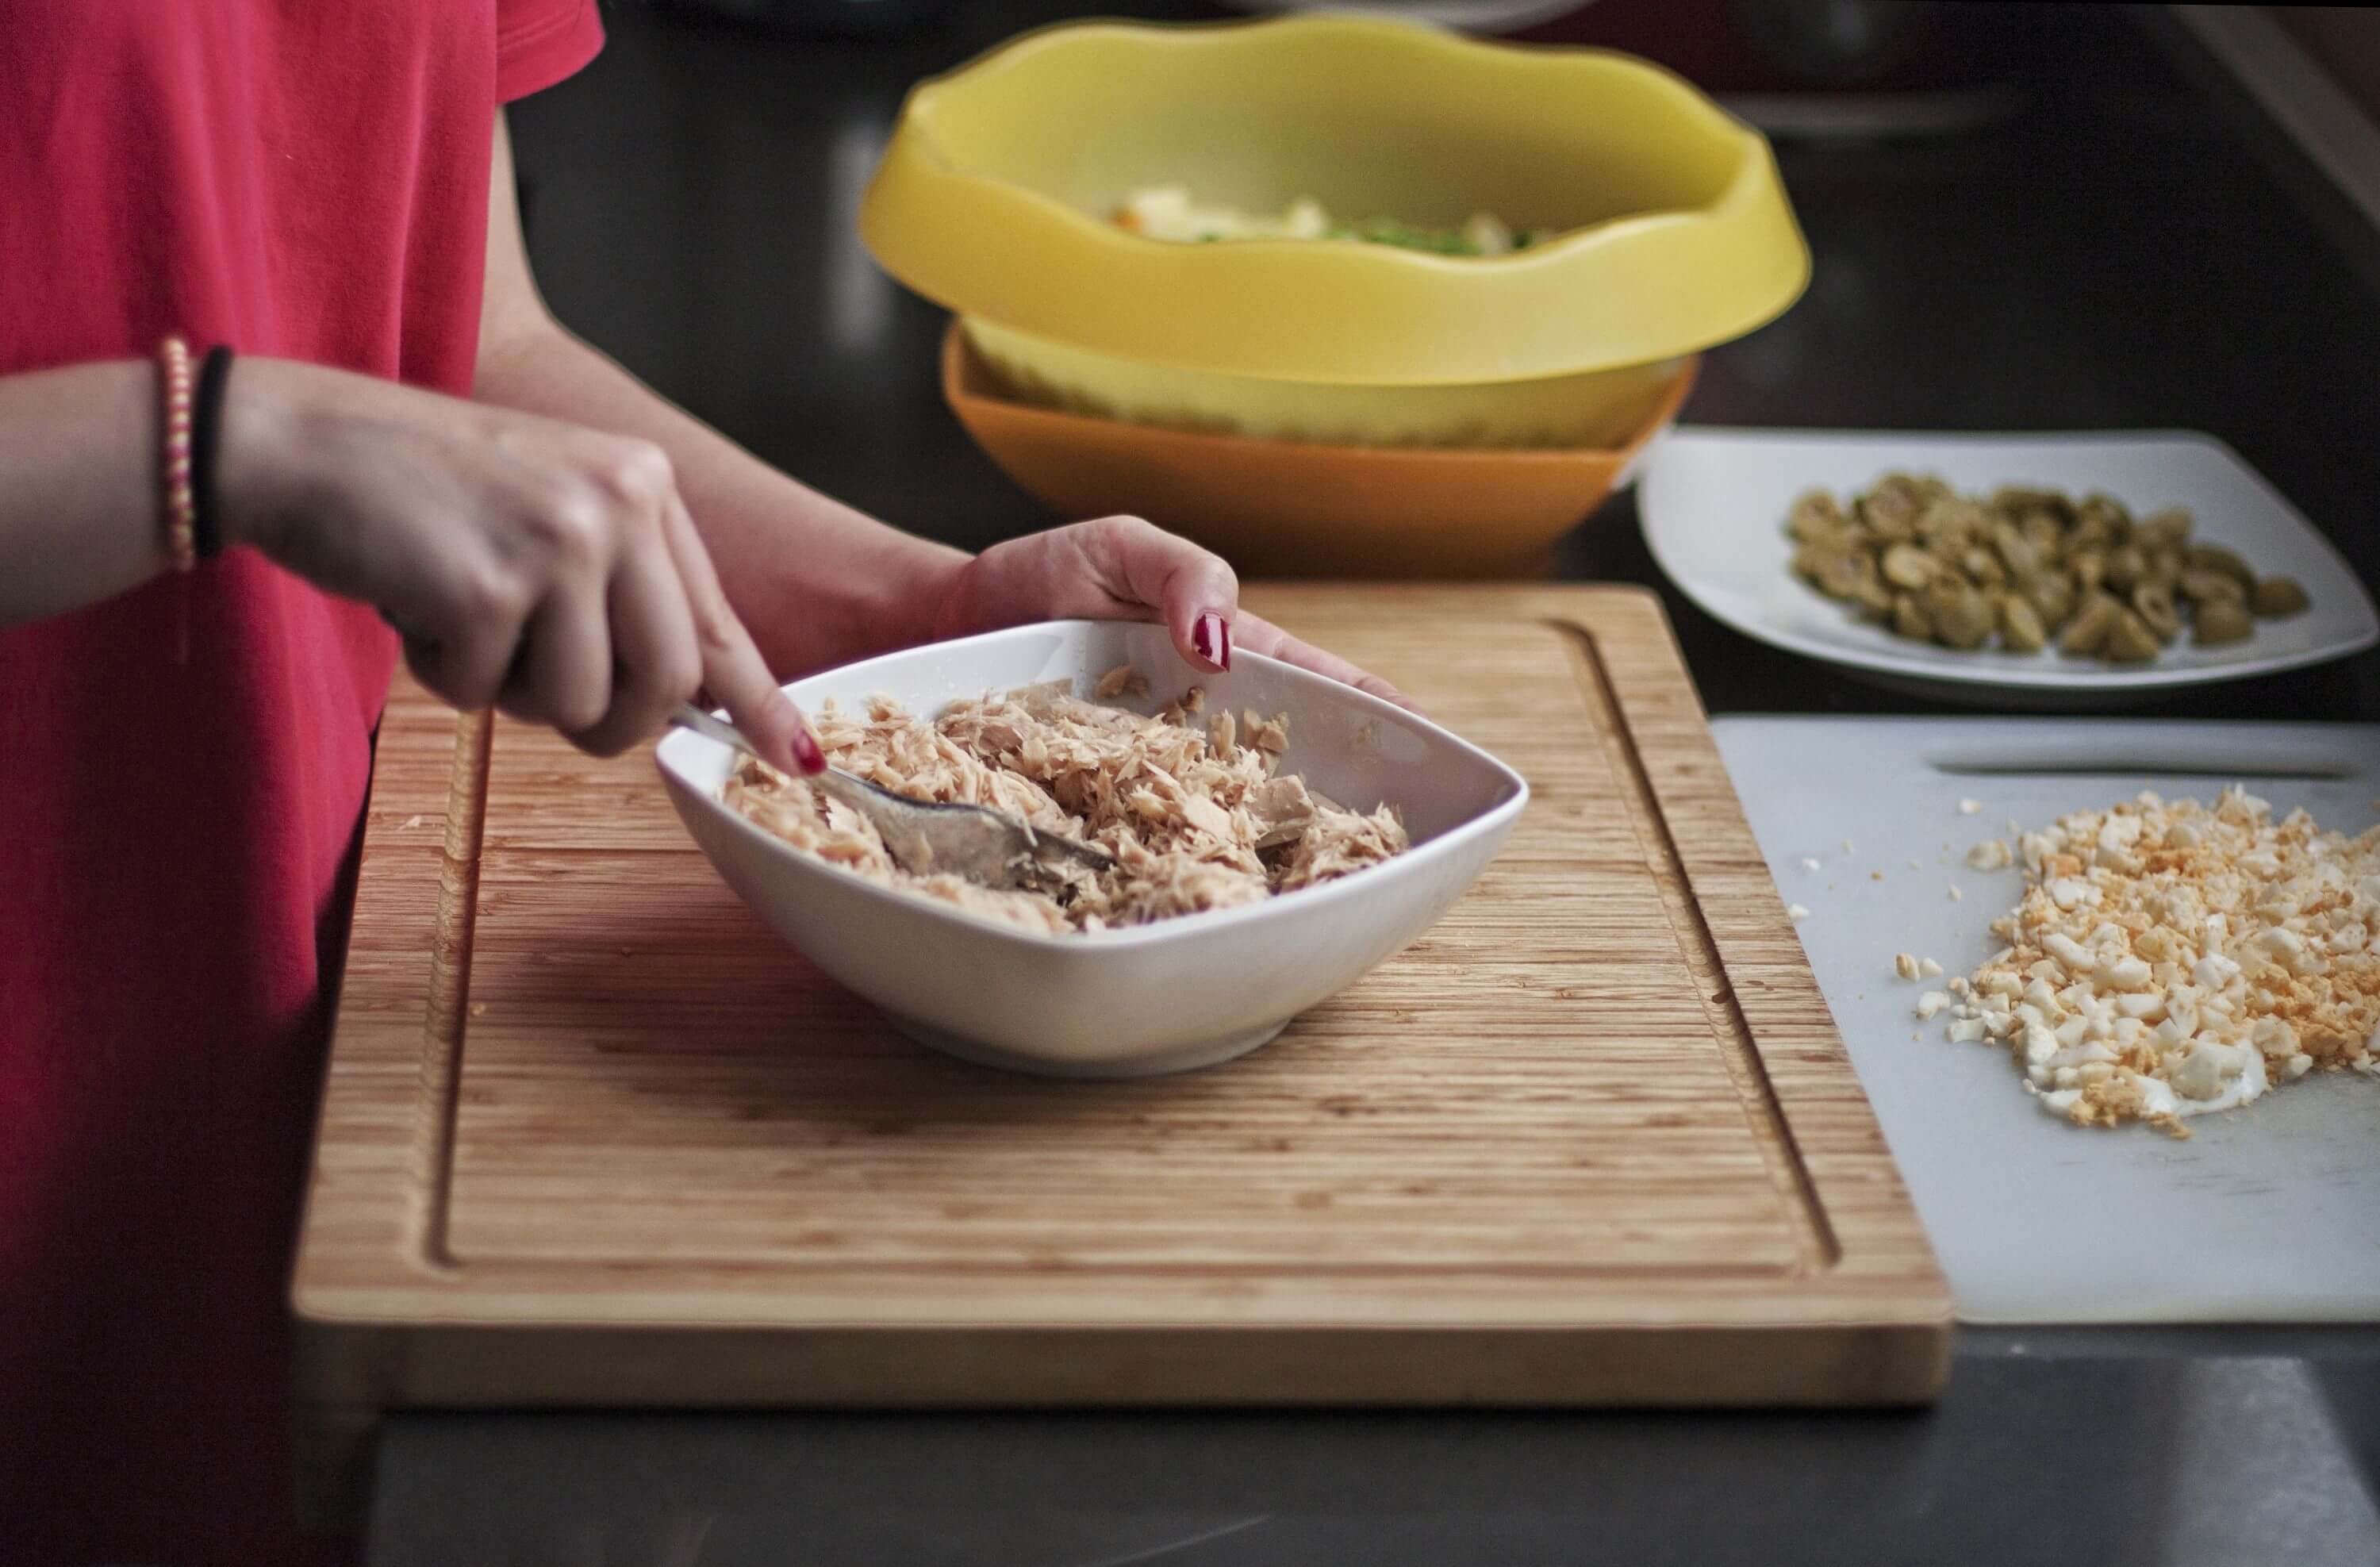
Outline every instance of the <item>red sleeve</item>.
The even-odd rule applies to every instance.
[[[499,103],[508,103],[539,92],[572,76],[590,62],[602,47],[604,37],[594,0],[499,0],[497,26],[497,95]]]

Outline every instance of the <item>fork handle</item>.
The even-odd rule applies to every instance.
[[[706,711],[690,702],[680,702],[672,713],[672,723],[726,745],[747,755],[759,757],[758,751],[733,723]]]

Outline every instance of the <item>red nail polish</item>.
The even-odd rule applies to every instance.
[[[806,725],[796,730],[792,739],[792,750],[801,771],[806,775],[816,775],[826,771],[827,762],[815,738]]]
[[[1194,650],[1198,656],[1220,670],[1229,671],[1229,634],[1227,625],[1219,614],[1210,613],[1200,615],[1194,624],[1192,642]]]

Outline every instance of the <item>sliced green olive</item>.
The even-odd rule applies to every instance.
[[[2061,530],[2073,525],[2074,506],[2070,499],[2060,492],[2018,486],[2005,486],[1995,492],[1990,503],[1995,509],[2019,515],[2037,514],[2046,516],[2052,526]]]
[[[2129,594],[2139,583],[2148,569],[2146,553],[2137,546],[2129,544],[2118,548],[2107,557],[2104,578],[2106,585],[2119,593]]]
[[[1989,601],[1969,584],[1945,580],[1937,583],[1926,593],[1925,607],[1932,620],[1935,637],[1944,644],[1962,650],[1972,650],[1984,645],[1992,633],[1994,618]]]
[[[2245,603],[2240,600],[2216,598],[2200,602],[2193,622],[2193,644],[2203,647],[2225,646],[2247,640],[2253,635],[2253,620]]]
[[[2101,652],[2109,662],[2123,664],[2147,662],[2155,658],[2160,646],[2156,637],[2137,613],[2119,608],[2108,627]]]
[[[2219,600],[2238,602],[2244,600],[2247,592],[2237,578],[2226,573],[2204,569],[2193,568],[2183,571],[2179,580],[2179,589],[2183,596],[2201,605]]]
[[[2293,615],[2309,608],[2310,601],[2305,589],[2293,578],[2277,576],[2262,578],[2256,582],[2251,596],[2251,606],[2257,616],[2270,618]]]
[[[1861,521],[1884,540],[1904,539],[1912,536],[1919,507],[1919,497],[1913,482],[1902,475],[1891,475],[1855,503],[1856,512]]]
[[[2109,596],[2094,591],[2084,599],[2061,635],[2058,645],[2061,652],[2075,656],[2089,656],[2101,650],[2115,618],[2122,612],[2120,604]]]
[[[1916,593],[1903,591],[1895,597],[1891,624],[1893,631],[1903,638],[1923,641],[1933,640],[1934,632],[1932,621]]]
[[[2190,512],[2175,504],[2169,504],[2163,512],[2150,512],[2132,527],[2132,539],[2148,550],[2178,550],[2190,541]]]
[[[2003,600],[1999,607],[1999,626],[2002,642],[2010,650],[2023,653],[2038,652],[2046,644],[2048,636],[2042,617],[2033,603],[2024,598],[2012,594]]]
[[[2095,492],[2085,496],[2077,508],[2078,526],[2104,528],[2117,541],[2129,541],[2132,530],[2132,520],[2129,508],[2112,496]]]
[[[1886,581],[1898,588],[1913,589],[1924,588],[1937,577],[1942,567],[1937,558],[1913,544],[1900,541],[1889,546],[1882,558],[1882,574]]]
[[[2045,626],[2053,629],[2063,625],[2072,613],[2077,601],[2077,590],[2070,577],[2063,574],[2044,575],[2034,584],[2027,597]]]
[[[1839,553],[1821,555],[1815,563],[1815,579],[1821,591],[1835,599],[1847,600],[1854,597],[1863,582],[1872,579],[1875,570],[1872,558],[1864,553],[1845,551]]]
[[[1995,525],[1991,531],[1991,542],[2011,579],[2022,582],[2037,576],[2045,563],[2041,554],[2015,525],[2003,521]]]
[[[2185,559],[2188,569],[2219,572],[2236,578],[2244,588],[2252,586],[2254,575],[2244,560],[2234,552],[2218,546],[2198,545],[2188,549]]]
[[[1788,520],[1788,531],[1791,536],[1806,542],[1840,533],[1851,527],[1851,519],[1845,516],[1832,494],[1823,491],[1811,491],[1795,501]]]
[[[2133,589],[2130,601],[2131,610],[2160,642],[2169,642],[2179,635],[2181,624],[2180,614],[2170,592],[2154,583],[2143,582]]]
[[[2141,520],[2137,526],[2136,536],[2144,546],[2152,549],[2175,548],[2185,543],[2191,533],[2193,522],[2192,516],[2187,509],[2176,507],[2159,511]]]
[[[1946,497],[1934,501],[1919,518],[1918,532],[1930,542],[1939,540],[1961,544],[1973,541],[1986,535],[1993,520],[1991,513],[1973,501],[1953,497]]]

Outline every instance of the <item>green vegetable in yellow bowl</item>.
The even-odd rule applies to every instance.
[[[1368,18],[1303,16],[1252,23],[1172,27],[1086,22],[1034,32],[912,92],[861,207],[861,237],[893,275],[960,316],[971,340],[1008,393],[1081,410],[1246,435],[1371,443],[1544,445],[1633,428],[1685,357],[1758,327],[1785,310],[1807,282],[1809,260],[1765,140],[1678,78],[1649,63],[1606,51],[1496,44]],[[1183,207],[1320,225],[1315,238],[1277,232],[1187,244],[1129,231],[1114,218],[1138,197],[1175,187]],[[1337,228],[1367,242],[1321,243]]]

